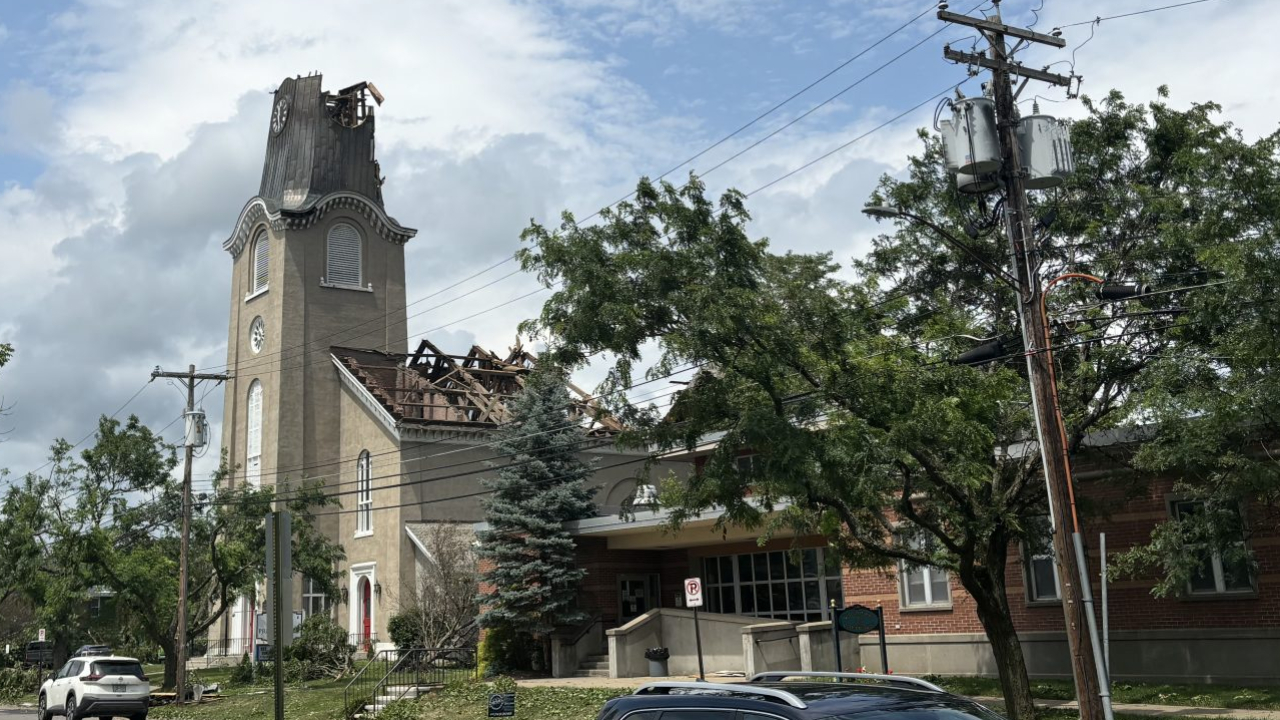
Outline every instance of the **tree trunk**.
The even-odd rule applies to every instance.
[[[984,627],[996,662],[1006,707],[1006,715],[1012,720],[1034,720],[1035,708],[1032,698],[1029,680],[1020,641],[1010,615],[1002,576],[994,588],[982,588],[988,582],[972,588],[966,585],[966,589],[974,598],[978,616]]]
[[[1027,677],[1027,662],[1023,658],[1023,644],[1019,641],[1012,617],[1009,613],[1009,597],[1005,592],[1005,564],[1007,543],[992,541],[992,551],[988,553],[986,564],[960,573],[960,583],[973,599],[978,618],[987,634],[987,639],[996,658],[996,669],[1000,675],[1000,686],[1005,695],[1005,714],[1012,720],[1034,720],[1037,705],[1032,700],[1032,685]]]
[[[177,657],[176,644],[171,638],[168,642],[160,641],[159,643],[164,652],[164,675],[162,685],[162,689],[173,689],[176,685]]]

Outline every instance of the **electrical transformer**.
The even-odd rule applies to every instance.
[[[1026,187],[1032,190],[1050,189],[1059,186],[1074,170],[1074,163],[1067,126],[1050,116],[1034,114],[1023,118],[1018,123],[1017,134]]]
[[[959,144],[957,140],[954,125],[951,120],[943,119],[938,122],[943,146],[944,166],[946,171],[950,173],[958,173],[962,158],[959,151]]]
[[[983,194],[995,190],[999,185],[998,179],[995,173],[980,175],[973,175],[957,172],[956,177],[956,185],[959,192],[967,194]]]
[[[206,445],[208,436],[208,424],[203,410],[195,410],[184,413],[186,423],[185,425],[186,435],[184,445],[198,449]]]
[[[994,102],[984,97],[958,99],[952,104],[953,116],[951,123],[951,142],[954,149],[948,151],[956,154],[958,172],[973,175],[983,175],[996,172],[1000,166],[1000,150],[998,141]]]

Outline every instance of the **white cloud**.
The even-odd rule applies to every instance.
[[[721,118],[716,125],[656,107],[645,89],[628,80],[622,60],[590,52],[590,43],[639,37],[672,43],[695,29],[797,43],[847,58],[851,45],[878,36],[917,12],[896,2],[832,4],[823,27],[796,28],[803,19],[781,4],[564,0],[558,7],[502,0],[370,4],[353,20],[348,1],[264,3],[228,0],[198,8],[165,0],[139,0],[123,13],[115,0],[81,0],[58,18],[42,60],[51,78],[20,80],[0,108],[0,152],[18,143],[45,163],[39,179],[0,187],[0,308],[0,341],[14,341],[19,354],[0,374],[0,394],[19,405],[0,427],[16,428],[0,449],[0,466],[19,472],[37,465],[54,436],[78,438],[137,389],[152,366],[219,365],[224,362],[229,259],[219,247],[241,206],[257,190],[271,90],[283,76],[322,69],[329,89],[366,79],[388,95],[377,121],[388,211],[421,233],[407,246],[408,299],[420,299],[510,254],[531,217],[551,224],[565,207],[582,217],[631,190],[636,176],[663,171],[738,124]],[[1260,0],[1238,0],[1106,22],[1076,57],[1090,94],[1119,86],[1134,99],[1149,99],[1161,82],[1171,85],[1175,104],[1213,98],[1253,137],[1273,129],[1280,64],[1267,53],[1268,6]],[[863,251],[876,228],[857,211],[881,173],[901,173],[930,107],[750,199],[755,229],[781,250],[832,251],[840,263]],[[706,178],[712,193],[731,185],[749,191],[870,129],[935,89],[955,70],[940,61],[923,77],[887,73],[904,87],[894,101],[863,94],[801,123]],[[521,275],[437,309],[430,308],[515,269],[510,264],[411,308],[413,331],[438,327],[519,296],[537,286]],[[540,310],[542,293],[431,334],[440,345],[460,352],[474,342],[501,353],[514,341],[515,324]],[[1040,29],[1096,15],[1131,11],[1147,3],[1090,1],[1048,4]],[[182,398],[158,384],[129,406],[158,428],[176,416]],[[775,74],[738,89],[738,96],[769,106],[809,79]],[[704,169],[744,147],[784,120],[774,117],[694,163]],[[814,40],[832,33],[853,33],[837,51]],[[218,426],[221,391],[213,391],[204,404]],[[1036,63],[1070,58],[1070,52],[1035,52]],[[656,68],[686,69],[689,63],[658,56]],[[932,19],[912,26],[915,37],[937,28]],[[1088,36],[1084,26],[1066,33],[1073,46]],[[599,368],[583,373],[581,385],[599,378]],[[856,27],[838,22],[846,15],[863,19]],[[1195,44],[1163,42],[1176,37],[1195,38]]]

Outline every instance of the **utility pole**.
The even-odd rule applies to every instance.
[[[200,380],[225,381],[230,377],[225,374],[197,374],[195,365],[190,365],[187,372],[164,372],[158,367],[151,373],[152,380],[160,377],[176,379],[184,383],[187,390],[187,402],[184,417],[186,424],[183,482],[182,487],[182,517],[180,547],[180,581],[177,612],[176,645],[177,664],[176,669],[176,703],[185,703],[185,695],[187,652],[187,606],[192,477],[192,466],[194,449],[197,444],[203,445],[204,441],[197,443],[196,435],[204,433],[201,428],[192,428],[195,421],[195,388]]]
[[[995,0],[996,14],[991,18],[973,18],[939,10],[938,19],[977,28],[989,42],[990,57],[944,49],[945,58],[990,69],[1001,158],[1000,173],[1005,192],[1005,219],[1019,295],[1019,315],[1039,444],[1047,485],[1054,552],[1059,576],[1069,649],[1082,720],[1112,720],[1108,676],[1100,656],[1092,607],[1092,593],[1075,505],[1065,428],[1057,400],[1047,320],[1042,310],[1044,290],[1028,245],[1033,232],[1017,133],[1018,119],[1012,74],[1022,76],[1022,86],[1032,79],[1070,88],[1072,78],[1023,67],[1010,61],[1005,41],[1007,36],[1060,48],[1066,44],[1058,37],[1004,25],[999,16],[999,0]]]

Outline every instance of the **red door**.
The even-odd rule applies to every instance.
[[[360,589],[362,620],[362,639],[368,641],[371,637],[371,590],[368,578],[362,578],[360,585]]]

